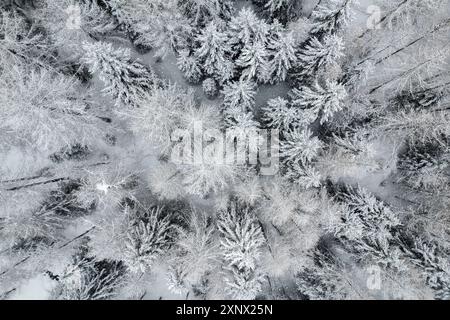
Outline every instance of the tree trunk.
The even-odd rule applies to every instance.
[[[448,19],[443,22],[437,25],[430,31],[426,33],[420,37],[410,42],[402,48],[398,49],[384,58],[378,60],[375,64],[376,65],[377,65],[395,55],[403,51],[408,48],[427,37],[442,29],[450,24],[450,19]]]
[[[11,188],[7,188],[6,191],[13,191],[30,187],[39,185],[43,185],[53,183],[62,181],[69,180],[69,178],[65,177],[61,178],[57,178],[49,180],[38,182],[28,184],[20,186],[13,187]]]

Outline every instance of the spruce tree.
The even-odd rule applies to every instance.
[[[130,53],[129,49],[114,49],[111,44],[99,42],[95,43],[86,43],[83,44],[84,55],[82,60],[89,65],[90,72],[94,74],[98,72],[100,78],[103,82],[105,86],[104,91],[107,94],[112,96],[115,101],[116,106],[129,107],[133,107],[137,105],[139,101],[152,87],[155,83],[156,78],[153,72],[149,67],[131,59]]]

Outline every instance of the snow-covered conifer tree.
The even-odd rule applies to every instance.
[[[238,15],[232,18],[228,25],[230,37],[229,42],[232,46],[234,48],[235,52],[239,52],[245,45],[249,45],[256,42],[259,42],[264,44],[267,43],[270,27],[265,21],[259,19],[255,13],[251,8],[244,8],[239,11]]]
[[[38,147],[45,152],[54,152],[63,147],[77,143],[89,144],[95,135],[99,135],[100,121],[91,110],[87,111],[89,95],[85,93],[80,95],[79,91],[81,87],[77,80],[45,69],[34,70],[26,68],[17,67],[4,71],[0,76],[0,104],[5,107],[0,108],[0,117],[1,121],[0,128],[4,130],[4,134],[0,141],[1,145],[5,146],[18,140],[27,143],[31,147]]]
[[[381,265],[399,270],[401,270],[405,267],[401,257],[401,253],[400,248],[396,247],[394,233],[401,225],[398,215],[388,206],[365,189],[344,186],[342,191],[338,192],[338,198],[342,200],[344,205],[341,210],[341,221],[332,226],[334,233],[345,243],[358,253],[361,260],[366,259]]]
[[[299,205],[298,202],[297,188],[288,183],[285,178],[278,178],[273,181],[265,188],[266,194],[267,199],[268,199],[266,207],[264,209],[264,214],[268,217],[270,221],[277,225],[281,225],[285,223],[291,219],[296,213]]]
[[[167,249],[171,242],[173,227],[172,227],[168,216],[162,216],[163,210],[161,206],[156,208],[145,210],[142,212],[127,212],[131,217],[130,227],[129,227],[125,244],[125,263],[132,272],[144,272],[151,267],[157,258]],[[124,208],[129,211],[133,209]]]
[[[83,175],[80,180],[80,188],[76,190],[75,194],[77,201],[87,208],[94,206],[99,209],[112,210],[116,207],[120,207],[121,203],[126,199],[135,199],[134,194],[135,188],[138,183],[138,179],[136,175],[122,164],[116,165],[109,165],[105,164],[100,166],[96,166],[84,174]]]
[[[76,58],[83,54],[82,43],[86,41],[98,40],[98,39],[114,29],[117,25],[116,21],[112,18],[110,14],[95,1],[54,0],[56,1],[45,0],[39,12],[43,24],[49,31],[55,46],[63,53],[69,55],[75,55]]]
[[[177,4],[177,0],[158,0],[156,1],[145,1],[145,6],[151,6],[150,12],[143,11],[133,15],[140,18],[134,24],[134,32],[138,34],[132,36],[136,45],[146,48],[155,48],[154,55],[158,60],[165,58],[170,53],[176,54],[182,50],[190,50],[190,43],[192,39],[194,31],[193,26],[190,25],[189,21],[182,13]]]
[[[83,48],[84,52],[83,61],[89,65],[90,72],[94,74],[99,71],[99,76],[105,85],[104,92],[112,96],[115,100],[117,106],[131,107],[136,105],[139,100],[144,96],[147,91],[151,89],[156,79],[154,73],[149,67],[131,59],[130,53],[129,49],[114,49],[112,45],[107,43],[97,42],[99,43],[84,43]]]
[[[217,244],[214,238],[215,228],[204,212],[198,212],[193,208],[187,218],[188,228],[177,228],[177,239],[175,243],[177,252],[171,264],[175,265],[177,269],[182,269],[184,281],[191,285],[198,285],[204,275],[213,268],[218,259]]]
[[[265,13],[272,19],[276,19],[280,21],[284,24],[286,24],[293,20],[300,15],[301,8],[302,4],[302,1],[294,0],[253,0],[252,2],[262,7]]]
[[[226,110],[225,115],[225,120],[227,129],[232,130],[233,133],[244,138],[250,137],[251,133],[255,133],[256,135],[259,124],[254,118],[253,114],[251,112],[243,113],[242,110],[234,108],[236,109],[230,109]],[[234,140],[234,135],[229,136]],[[257,142],[255,140],[255,145]]]
[[[190,54],[188,50],[181,50],[177,60],[177,64],[179,68],[183,73],[186,79],[190,82],[195,83],[199,82],[202,76],[202,72],[201,67],[197,59],[194,55]]]
[[[322,41],[317,38],[313,37],[298,54],[298,61],[294,72],[294,76],[302,78],[307,77],[311,77],[320,73],[325,68],[337,63],[337,61],[343,54],[343,40],[338,36],[332,35],[330,36],[325,36]]]
[[[353,0],[328,0],[320,3],[312,13],[311,18],[313,19],[314,23],[312,30],[311,29],[312,34],[320,36],[327,33],[332,34],[337,32],[337,31],[348,23],[352,13],[351,6],[357,1]]]
[[[322,176],[318,170],[312,166],[308,164],[298,163],[292,163],[287,167],[286,177],[291,180],[305,189],[314,188],[320,187],[321,185]]]
[[[143,0],[138,0],[131,2],[124,0],[106,0],[105,3],[112,14],[118,21],[122,25],[128,30],[134,32],[138,32],[141,24],[148,22],[150,18],[154,16],[155,7],[162,4],[162,1],[158,0],[150,2]],[[166,2],[170,5],[175,2],[171,0]]]
[[[377,120],[378,124],[374,127],[371,133],[374,135],[394,135],[400,139],[408,138],[412,140],[421,141],[441,141],[443,136],[448,136],[450,132],[450,112],[442,112],[425,109],[416,111],[414,110],[402,110],[398,112],[387,112]]]
[[[264,113],[264,118],[269,126],[272,127],[284,130],[289,130],[290,127],[295,127],[301,124],[302,122],[301,112],[300,112],[299,108],[293,107],[289,101],[281,97],[276,97],[278,98],[271,99],[267,102],[267,106],[263,107]]]
[[[171,135],[175,129],[186,129],[186,127],[179,127],[181,120],[185,116],[184,112],[190,108],[194,108],[196,105],[192,92],[184,90],[175,85],[164,85],[154,89],[151,94],[146,93],[145,97],[140,101],[142,107],[130,110],[128,114],[130,123],[130,127],[133,132],[145,140],[154,143],[163,149],[168,148],[171,144]]]
[[[274,59],[271,59],[272,69],[272,82],[281,82],[286,80],[288,72],[297,61],[297,58],[295,52],[295,46],[296,44],[294,39],[292,33],[282,33],[272,38],[268,46]]]
[[[262,290],[262,286],[265,280],[265,277],[257,271],[245,269],[243,270],[239,270],[235,268],[232,268],[232,273],[233,277],[230,279],[226,279],[226,283],[227,285],[226,290],[230,295],[233,299],[240,300],[254,300],[261,291]]]
[[[127,32],[135,43],[141,45],[148,47],[156,48],[155,56],[160,58],[163,57],[172,50],[176,52],[178,48],[186,47],[186,40],[191,34],[191,27],[187,19],[183,15],[178,6],[178,0],[151,0],[153,1],[141,0],[130,1],[124,0],[105,0],[104,3],[113,16],[117,19],[120,28]]]
[[[266,48],[265,44],[257,41],[256,41],[248,45],[244,46],[238,59],[236,62],[237,66],[244,68],[242,72],[242,77],[248,80],[255,79],[257,82],[262,83],[268,82],[271,72],[268,59],[269,53]]]
[[[418,22],[416,21],[424,16],[426,17],[433,14],[445,8],[445,1],[441,0],[426,0],[422,1],[416,0],[410,1],[397,1],[393,3],[389,3],[385,4],[388,8],[386,11],[387,13],[379,23],[384,24],[392,28],[397,28],[408,27]]]
[[[449,179],[448,175],[445,173],[450,163],[450,155],[448,147],[436,141],[427,142],[413,141],[407,141],[406,146],[406,150],[400,154],[397,166],[401,174],[400,179],[415,188],[424,188],[428,190],[434,190],[445,189],[448,183]]]
[[[226,66],[227,56],[229,54],[228,41],[228,37],[222,26],[218,22],[212,21],[207,25],[197,37],[196,40],[199,44],[199,47],[195,50],[195,54],[200,61],[206,73],[210,75],[220,74],[222,67]]]
[[[222,235],[221,245],[223,250],[224,258],[229,266],[235,266],[239,269],[243,269],[254,270],[257,266],[261,251],[261,247],[265,241],[260,228],[255,221],[254,213],[247,207],[243,207],[235,203],[231,203],[227,210],[221,212],[218,223],[218,228]]]
[[[229,0],[222,1],[220,0],[180,0],[179,3],[180,8],[184,13],[187,17],[191,19],[195,25],[204,24],[211,20],[219,18],[224,18],[226,19],[230,17],[233,10],[233,3]]]
[[[67,267],[61,276],[55,276],[60,281],[52,293],[55,299],[70,300],[101,300],[110,299],[116,295],[118,290],[122,285],[124,280],[125,268],[122,262],[104,260],[96,261],[94,257],[89,256],[89,249],[82,246],[78,250],[74,255],[72,263]]]
[[[161,162],[153,167],[152,167],[148,174],[148,180],[149,186],[153,192],[163,199],[167,199],[172,200],[180,198],[184,196],[185,192],[182,183],[181,177],[178,173],[178,167],[173,163],[169,163]]]
[[[428,243],[422,239],[414,239],[414,246],[410,249],[406,249],[414,264],[419,267],[427,283],[435,292],[436,299],[447,300],[450,298],[450,265],[447,259],[444,258],[445,254],[442,247],[441,249],[438,245],[432,243]]]
[[[245,179],[235,187],[235,193],[238,200],[244,204],[254,206],[257,202],[261,200],[264,194],[260,180],[256,175],[248,177]]]
[[[306,296],[308,300],[326,300],[341,299],[346,297],[348,293],[345,289],[345,280],[342,275],[344,266],[329,251],[323,252],[323,249],[316,247],[313,251],[313,262],[312,266],[304,267],[296,276],[296,283],[300,294]]]
[[[229,109],[233,109],[237,108],[245,111],[249,111],[253,109],[255,101],[256,90],[256,86],[254,82],[247,80],[240,79],[239,81],[230,82],[226,84],[222,92],[224,96],[224,104],[225,108]]]
[[[27,23],[25,18],[19,12],[13,11],[2,11],[0,17],[0,62],[4,67],[8,62],[16,65],[21,64],[28,64],[31,62],[40,64],[40,60],[47,55],[48,46],[45,42],[44,37],[35,31],[34,27],[30,27]]]
[[[260,227],[257,225],[253,214],[248,207],[241,207],[233,201],[229,206],[227,210],[221,212],[218,223],[218,228],[222,235],[221,245],[224,256],[224,260],[228,268],[231,272],[231,278],[225,279],[227,286],[226,291],[235,299],[254,299],[260,291],[264,279],[258,267],[258,263],[261,247],[265,242]]]
[[[218,90],[216,81],[212,78],[206,78],[202,83],[202,87],[203,91],[207,97],[212,99],[215,98],[218,93]]]
[[[294,88],[292,92],[292,104],[300,107],[304,109],[309,109],[315,117],[320,119],[321,124],[331,120],[335,113],[341,111],[344,107],[344,102],[347,96],[347,92],[344,86],[334,81],[326,81],[324,86],[320,85],[317,80],[312,87],[303,86],[298,89]]]
[[[312,132],[308,129],[293,129],[285,134],[285,140],[281,144],[281,150],[280,148],[281,155],[285,160],[286,162],[301,163],[307,163],[311,161],[317,157],[319,153],[322,148],[323,144],[318,138],[313,136]]]
[[[242,173],[242,166],[232,163],[228,163],[222,154],[218,154],[206,160],[204,158],[201,162],[197,163],[182,165],[179,167],[182,175],[182,182],[188,192],[193,195],[204,197],[211,193],[216,193],[225,189],[234,183]],[[197,146],[193,152],[201,152],[200,146]]]

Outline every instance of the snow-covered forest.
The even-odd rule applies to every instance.
[[[450,0],[0,0],[0,299],[142,299],[234,299],[305,300],[380,299],[450,299]]]

